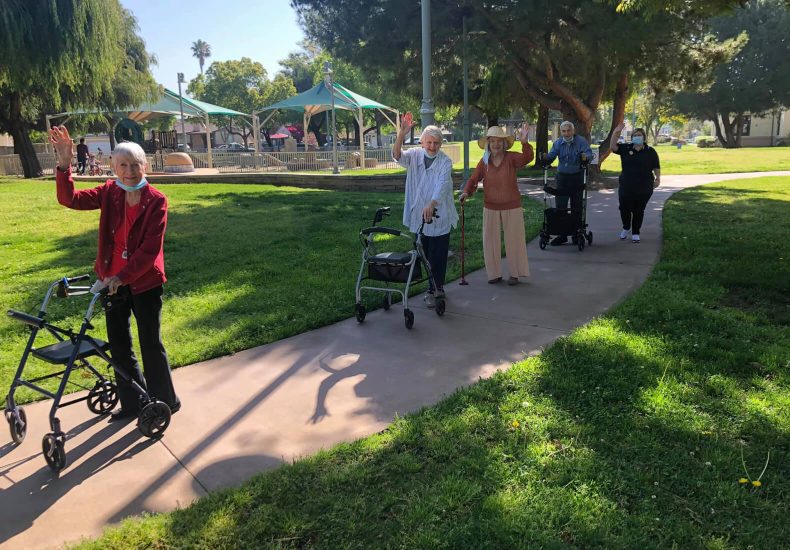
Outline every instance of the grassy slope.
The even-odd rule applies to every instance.
[[[361,256],[358,230],[369,224],[376,207],[390,204],[393,214],[386,223],[399,228],[403,197],[396,193],[346,193],[257,185],[193,184],[161,186],[171,201],[165,247],[168,280],[163,313],[163,337],[174,366],[185,365],[271,342],[346,318],[353,314],[354,286]],[[28,182],[5,180],[0,192],[0,306],[36,313],[48,285],[61,277],[91,272],[96,251],[98,211],[73,212],[56,204],[53,181]],[[0,388],[8,388],[26,341],[27,329],[3,315],[0,319]],[[472,200],[467,211],[467,271],[482,266],[481,200]],[[77,327],[87,302],[79,298],[67,301],[53,299],[50,318],[68,327]],[[525,198],[530,235],[537,233],[540,205]],[[49,370],[47,365],[31,360],[26,377]],[[459,277],[460,266],[456,256],[449,266],[449,278]],[[96,336],[104,338],[104,318],[98,317]],[[455,230],[450,248],[458,251],[460,234]],[[22,402],[36,395],[23,388],[20,395]]]
[[[788,296],[790,241],[776,237],[790,234],[790,182],[786,177],[728,182],[685,191],[672,198],[665,211],[665,246],[661,261],[643,287],[615,309],[555,343],[541,355],[461,391],[433,407],[399,420],[384,432],[258,476],[239,488],[216,493],[183,510],[126,522],[85,548],[259,548],[347,548],[402,547],[441,548],[589,547],[780,548],[790,539],[788,495],[790,488],[790,400],[789,396],[790,324]],[[760,488],[737,481],[745,475],[742,458],[756,480],[769,452],[771,458]]]

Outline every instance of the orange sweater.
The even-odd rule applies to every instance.
[[[516,171],[527,164],[534,158],[532,146],[525,142],[522,146],[522,152],[518,153],[511,151],[507,151],[504,158],[498,167],[493,164],[490,158],[487,166],[481,159],[462,190],[470,197],[477,189],[477,184],[483,180],[484,194],[484,207],[493,210],[508,210],[521,207],[521,197],[517,184]]]

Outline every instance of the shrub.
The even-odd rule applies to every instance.
[[[720,145],[717,138],[712,136],[698,136],[696,141],[697,146],[703,148],[715,147],[719,147]]]

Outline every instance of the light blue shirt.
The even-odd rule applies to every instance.
[[[423,229],[424,234],[428,236],[438,236],[447,234],[457,224],[458,218],[453,197],[453,188],[451,175],[452,167],[452,161],[446,154],[440,151],[430,167],[426,169],[424,161],[424,151],[421,147],[406,150],[402,150],[400,159],[395,161],[407,170],[406,178],[403,223],[412,232],[417,232],[422,222],[422,211],[433,200],[437,201],[437,209],[438,219],[434,219],[432,224],[426,224]]]
[[[558,173],[573,174],[581,171],[580,154],[585,152],[588,160],[592,159],[592,152],[590,146],[582,136],[574,135],[571,141],[567,144],[562,138],[555,140],[552,147],[547,156],[548,163],[552,161],[559,156]]]

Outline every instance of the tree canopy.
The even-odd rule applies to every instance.
[[[11,133],[26,177],[39,175],[41,170],[29,136],[30,128],[43,126],[43,114],[48,111],[100,106],[109,110],[147,99],[156,89],[147,67],[154,61],[145,51],[143,41],[137,36],[136,20],[115,0],[63,0],[55,2],[19,0],[6,0],[0,4],[0,71],[0,131]]]
[[[698,75],[726,57],[728,48],[706,35],[702,19],[661,10],[649,19],[636,11],[620,11],[611,3],[582,0],[523,0],[517,3],[507,0],[469,0],[465,3],[432,2],[432,30],[434,87],[439,98],[456,79],[462,50],[461,21],[465,12],[468,18],[468,28],[476,33],[468,52],[470,62],[477,66],[504,65],[509,82],[517,82],[520,93],[511,103],[524,105],[530,101],[561,112],[564,117],[575,122],[578,132],[588,137],[599,105],[606,98],[614,103],[613,126],[622,121],[629,84],[645,80],[672,82],[679,87],[687,85]],[[365,0],[293,0],[306,33],[335,55],[368,70],[384,69],[392,74],[391,86],[419,97],[421,32],[419,4],[388,0],[372,3]]]
[[[681,111],[692,116],[713,121],[720,141],[726,147],[736,147],[740,145],[741,120],[744,113],[749,112],[757,114],[783,106],[790,105],[790,40],[787,33],[790,28],[790,9],[785,6],[783,0],[754,0],[731,14],[714,18],[711,22],[712,29],[720,39],[735,38],[741,47],[730,62],[719,65],[708,73],[709,88],[701,93],[681,92],[676,97],[676,103]]]

